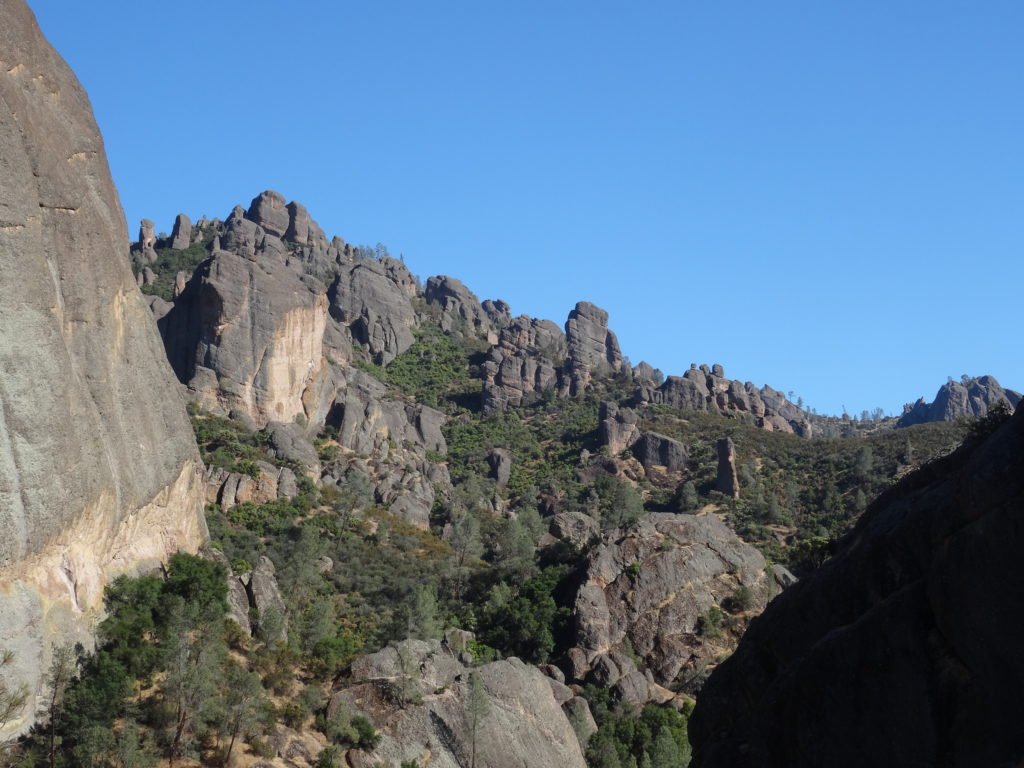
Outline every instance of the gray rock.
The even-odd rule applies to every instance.
[[[141,249],[149,249],[155,247],[156,239],[155,226],[154,222],[148,219],[142,219],[140,222],[140,227],[137,246]]]
[[[594,374],[607,375],[621,371],[623,360],[615,334],[608,329],[608,315],[606,311],[588,302],[579,302],[570,313],[566,323],[567,360],[566,365],[567,380],[562,388],[569,394],[574,395],[584,392]]]
[[[279,620],[281,625],[279,638],[264,638],[268,640],[280,639],[283,643],[287,641],[287,627],[288,611],[277,582],[275,566],[268,557],[262,555],[254,567],[247,584],[249,601],[257,612],[257,630],[265,632],[271,621]]]
[[[254,198],[245,214],[246,218],[260,227],[265,233],[278,238],[283,237],[289,228],[290,218],[284,197],[275,191],[267,190]]]
[[[565,362],[566,340],[561,330],[549,321],[520,316],[514,319],[500,331],[497,343],[489,350],[487,359],[482,366],[485,380],[483,390],[482,405],[485,414],[492,414],[513,407],[518,407],[540,396],[543,392],[556,389],[559,384],[559,371]]]
[[[555,514],[551,521],[550,530],[552,535],[578,549],[582,549],[601,534],[598,522],[592,517],[584,513],[576,511],[566,511]]]
[[[464,332],[469,335],[484,336],[492,326],[489,315],[483,308],[478,298],[459,280],[446,276],[436,276],[428,278],[424,292],[426,302],[438,305],[441,311],[441,324],[442,330]]]
[[[198,455],[182,399],[162,351],[153,318],[136,287],[124,247],[130,241],[87,96],[62,59],[46,41],[23,0],[0,3],[0,213],[0,586],[0,645],[16,653],[4,670],[5,680],[26,682],[34,694],[49,663],[51,645],[79,642],[90,648],[92,630],[102,611],[103,588],[114,576],[151,569],[177,549],[195,552],[206,535],[201,512],[203,494]],[[31,724],[29,715],[10,724],[0,739]],[[36,712],[34,696],[24,712]]]
[[[468,726],[467,703],[471,671],[479,676],[488,702],[488,714],[478,722],[475,754],[477,768],[512,768],[517,765],[544,768],[586,768],[580,742],[552,689],[553,681],[514,657],[471,669],[458,662],[438,642],[403,641],[410,673],[402,674],[398,651],[392,647],[374,655],[373,661],[358,660],[353,665],[353,680],[362,681],[335,693],[328,708],[329,714],[343,708],[372,717],[382,736],[380,744],[370,753],[348,753],[356,765],[366,768],[379,764],[392,765],[414,760],[439,768],[463,768],[469,765],[473,747]],[[403,677],[418,685],[422,694],[401,708],[392,703]]]
[[[994,377],[988,375],[960,381],[950,380],[939,389],[932,403],[926,403],[922,398],[912,405],[905,404],[903,414],[897,423],[898,427],[937,421],[952,421],[960,417],[984,417],[992,406],[999,404],[1013,411],[1021,400],[1021,394],[1015,391],[1003,388]]]
[[[171,248],[181,250],[187,249],[191,245],[192,227],[190,220],[185,214],[179,213],[176,218],[173,226]]]
[[[753,613],[765,607],[768,589],[764,558],[757,551],[737,538],[716,516],[651,513],[625,529],[606,534],[603,543],[593,550],[588,560],[586,579],[578,590],[575,605],[577,647],[588,654],[592,678],[610,686],[626,677],[619,694],[665,702],[670,696],[665,689],[673,688],[703,665],[713,665],[718,656],[735,646],[736,635],[728,631],[713,639],[700,633],[700,620],[711,607],[723,603],[740,585],[751,591]],[[636,667],[624,652],[630,648],[653,675],[645,682],[633,675]],[[746,619],[735,617],[738,633]]]
[[[495,479],[499,488],[506,487],[511,476],[512,462],[512,456],[508,450],[500,448],[494,448],[489,454],[487,459],[490,469],[490,476]]]
[[[736,467],[735,447],[730,437],[726,437],[719,440],[717,444],[718,460],[718,466],[715,486],[716,490],[732,498],[740,498],[740,489]]]
[[[611,454],[615,456],[632,447],[640,436],[638,424],[639,419],[635,411],[628,408],[620,408],[614,403],[601,401],[599,409],[599,436],[602,444],[607,445]]]
[[[331,316],[348,329],[354,341],[366,347],[376,364],[385,365],[411,346],[414,340],[412,330],[416,323],[408,289],[411,276],[401,263],[391,258],[380,262],[363,258],[337,275],[329,290]]]
[[[270,422],[266,427],[270,448],[278,459],[287,460],[295,460],[315,474],[319,467],[319,461],[316,450],[302,426],[292,422]]]
[[[686,447],[680,442],[657,433],[651,432],[642,432],[631,448],[634,457],[647,469],[656,466],[664,467],[671,472],[675,472],[685,469],[689,459]]]

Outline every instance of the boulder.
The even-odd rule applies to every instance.
[[[599,407],[599,436],[603,445],[607,445],[612,456],[616,456],[626,450],[631,448],[640,436],[638,424],[639,419],[635,411],[629,408],[620,408],[614,403],[602,401]]]
[[[570,313],[565,325],[567,349],[566,371],[567,379],[563,387],[567,394],[575,395],[584,392],[594,374],[606,375],[620,371],[624,362],[615,334],[608,329],[608,312],[588,302],[579,302]]]
[[[353,340],[366,348],[375,363],[385,365],[411,346],[414,340],[412,332],[416,322],[407,287],[411,276],[401,263],[391,258],[380,262],[368,259],[360,259],[337,275],[329,290],[330,312],[333,318],[347,328]]]
[[[488,463],[490,470],[490,476],[495,479],[498,487],[502,488],[506,487],[511,476],[512,462],[512,456],[508,450],[500,448],[494,448],[488,455]]]
[[[730,437],[724,437],[717,442],[718,464],[715,486],[716,490],[731,498],[740,498],[740,488],[737,474],[735,450],[734,444]]]
[[[280,634],[278,638],[266,638],[264,639],[287,641],[287,627],[288,611],[277,581],[274,563],[267,556],[261,556],[250,574],[247,589],[250,605],[257,611],[257,630],[263,632],[275,622],[280,622]]]
[[[594,518],[584,513],[576,511],[566,511],[555,514],[551,520],[550,530],[552,535],[578,549],[582,549],[600,535],[600,526]]]
[[[424,291],[424,299],[429,303],[438,305],[441,312],[440,324],[443,330],[451,332],[455,331],[477,336],[485,336],[492,324],[490,318],[483,308],[478,298],[459,280],[446,276],[436,276],[428,278]]]
[[[657,466],[664,467],[670,472],[677,472],[685,469],[689,459],[687,450],[685,445],[669,437],[653,432],[642,432],[631,448],[633,455],[645,469]]]
[[[265,233],[278,238],[283,237],[289,228],[290,218],[284,197],[276,191],[268,190],[263,192],[252,200],[249,208],[245,213],[245,218],[259,226]]]
[[[734,625],[716,635],[704,631],[703,618],[711,608],[724,604],[741,587],[748,592],[748,612],[755,613],[765,606],[770,591],[762,555],[739,539],[721,520],[711,514],[698,516],[651,513],[626,528],[606,534],[601,544],[590,552],[585,579],[575,596],[576,646],[587,655],[588,677],[602,684],[613,685],[626,678],[619,691],[636,702],[669,700],[668,689],[676,690],[733,647],[747,620],[747,614],[733,617]],[[650,679],[632,660],[631,654],[651,673]]]

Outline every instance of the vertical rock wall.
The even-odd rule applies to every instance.
[[[16,660],[4,673],[37,688],[52,643],[87,639],[102,606],[102,587],[113,575],[155,563],[177,549],[195,549],[203,537],[200,467],[192,433],[151,315],[135,286],[126,258],[127,231],[88,99],[71,71],[40,34],[32,13],[22,0],[0,0],[0,646],[16,652]]]

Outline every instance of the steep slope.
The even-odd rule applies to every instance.
[[[784,592],[751,626],[735,654],[712,675],[702,691],[691,726],[696,766],[1019,765],[1024,753],[1024,739],[1018,721],[1024,702],[1024,661],[1019,652],[1024,589],[1018,563],[1024,540],[1024,412],[1019,412],[984,441],[976,437],[955,453],[925,466],[879,498],[840,545],[837,554],[812,577]]]
[[[31,13],[22,0],[0,2],[0,361],[0,647],[15,651],[15,663],[5,669],[11,678],[37,684],[51,643],[87,637],[101,603],[103,586],[111,575],[157,561],[179,548],[196,548],[205,530],[199,512],[201,485],[197,451],[184,408],[147,307],[139,296],[124,256],[126,236],[122,213],[108,170],[103,145],[86,96],[71,72],[42,36]]]

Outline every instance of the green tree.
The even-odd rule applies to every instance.
[[[47,720],[47,751],[50,768],[54,768],[57,763],[57,749],[60,744],[58,730],[67,692],[77,670],[77,658],[74,649],[69,645],[52,647],[52,656],[50,665],[44,680],[46,698],[39,718]]]
[[[254,726],[258,720],[263,699],[263,690],[259,675],[254,672],[247,671],[234,661],[228,661],[225,677],[225,684],[221,690],[221,706],[219,714],[219,729],[222,739],[227,738],[228,742],[221,763],[222,767],[228,765],[237,738],[240,733]]]
[[[28,700],[30,693],[27,684],[17,684],[13,686],[4,679],[3,668],[13,665],[15,658],[14,652],[0,648],[0,731],[8,724],[20,716]],[[4,744],[0,743],[0,756],[4,753]]]
[[[471,750],[471,759],[470,768],[476,768],[477,737],[480,726],[490,713],[490,704],[486,689],[480,676],[477,672],[473,670],[470,674],[465,703],[465,712],[467,725],[470,734]]]

